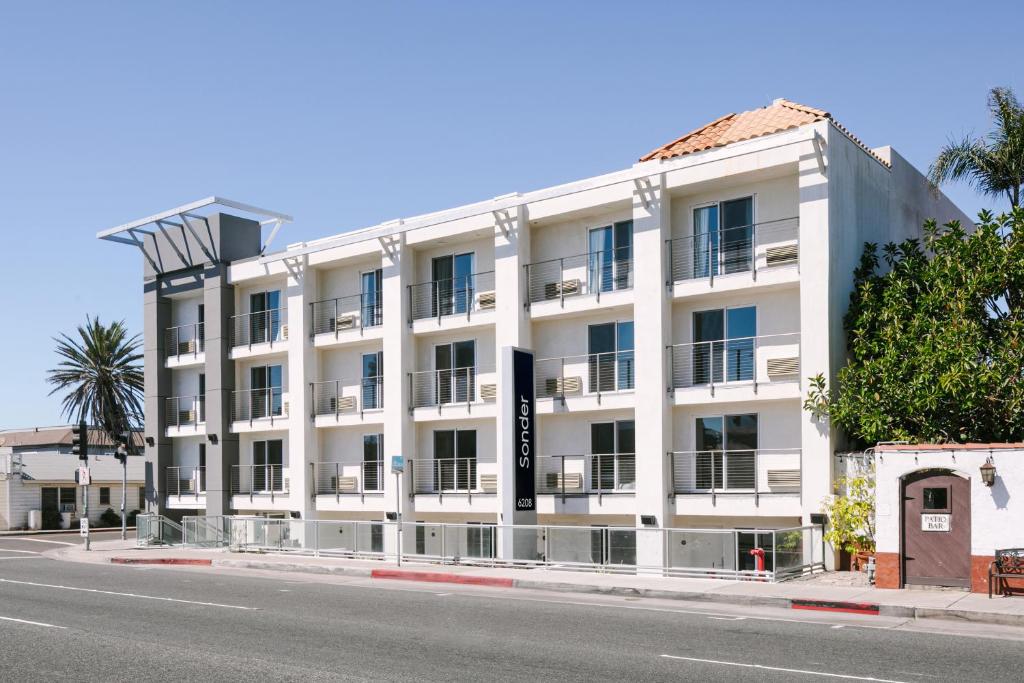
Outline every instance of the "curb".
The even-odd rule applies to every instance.
[[[174,565],[197,566],[211,566],[213,561],[209,559],[191,558],[135,558],[113,557],[109,560],[111,564],[128,565]]]
[[[878,616],[880,611],[880,605],[873,603],[864,603],[840,601],[814,600],[804,599],[791,599],[791,609],[849,613],[876,616]]]
[[[495,577],[487,577],[446,573],[392,569],[375,569],[370,571],[370,578],[377,579],[391,579],[423,582],[446,583],[511,588],[515,587],[515,580],[511,578]]]

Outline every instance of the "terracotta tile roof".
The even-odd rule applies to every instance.
[[[829,120],[842,132],[881,163],[888,165],[846,129],[835,121],[829,112],[777,98],[771,105],[746,112],[727,114],[641,157],[640,162],[662,159],[669,159],[741,141],[769,135],[824,120]]]

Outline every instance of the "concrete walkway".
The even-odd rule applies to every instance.
[[[340,575],[413,581],[425,581],[579,593],[597,593],[757,606],[851,612],[913,618],[941,618],[1024,627],[1024,597],[993,597],[953,590],[890,590],[868,587],[835,585],[825,581],[805,580],[774,583],[585,572],[540,568],[514,568],[405,563],[399,568],[394,562],[275,553],[232,552],[224,549],[136,548],[133,541],[95,541],[90,552],[79,546],[47,551],[44,555],[64,561],[94,563],[207,565],[213,567]]]

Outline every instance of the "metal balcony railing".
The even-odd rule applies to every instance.
[[[469,318],[473,312],[484,310],[493,310],[496,304],[495,291],[495,278],[493,270],[464,276],[409,285],[410,323],[415,320],[461,315]]]
[[[799,218],[793,217],[725,229],[666,241],[672,282],[708,278],[712,283],[716,276],[736,273],[751,272],[755,278],[758,270],[775,266],[798,263]]]
[[[413,494],[436,494],[440,497],[447,493],[472,494],[497,492],[496,462],[493,458],[485,462],[476,457],[468,458],[427,458],[410,460],[412,471],[410,475],[413,483]],[[486,471],[481,472],[481,464]]]
[[[781,493],[799,493],[801,489],[802,455],[800,449],[725,449],[725,450],[679,451],[669,453],[671,477],[671,489],[674,494],[722,494],[741,493],[758,495]]]
[[[205,423],[205,396],[179,396],[177,397],[168,397],[165,402],[166,411],[166,423],[168,427],[196,426]]]
[[[289,489],[289,481],[285,474],[284,465],[278,464],[265,464],[261,465],[233,465],[231,473],[231,495],[270,495],[272,500],[278,495],[287,494]]]
[[[231,316],[230,322],[230,342],[232,347],[244,347],[262,343],[274,344],[286,341],[288,336],[285,309],[279,308]]]
[[[362,413],[366,411],[383,409],[383,376],[373,376],[352,380],[333,380],[311,383],[312,417],[324,415],[333,415],[337,417],[342,414],[351,413]]]
[[[204,323],[196,323],[167,328],[165,332],[165,354],[168,358],[186,356],[197,356],[205,351]]]
[[[757,383],[791,381],[800,381],[800,333],[790,333],[671,345],[667,349],[669,356],[671,389],[705,386],[712,387],[734,383],[751,383],[756,387]]]
[[[527,298],[530,303],[555,300],[563,301],[567,298],[583,294],[593,294],[600,298],[601,293],[630,289],[633,285],[633,267],[632,246],[544,260],[526,265]]]
[[[165,492],[168,497],[198,497],[206,492],[206,476],[205,467],[190,467],[170,466],[165,469]]]
[[[563,500],[568,496],[611,493],[634,492],[636,484],[636,457],[634,453],[616,453],[612,454],[540,455],[537,460],[537,492],[541,494],[554,494],[562,496]]]
[[[442,370],[434,370],[409,373],[411,408],[464,404],[469,405],[483,401],[494,401],[496,397],[496,384],[481,380],[481,375],[490,375],[493,379],[493,369],[485,369],[478,366]]]
[[[634,352],[629,350],[615,352],[597,353],[573,356],[537,359],[535,363],[535,392],[537,398],[564,398],[575,395],[597,394],[632,391],[635,387],[635,375]]]
[[[232,421],[251,421],[259,419],[271,419],[287,417],[287,405],[284,399],[283,389],[279,387],[271,387],[273,388],[237,390],[233,392],[232,409]]]
[[[350,329],[361,329],[381,326],[383,321],[383,298],[381,292],[352,295],[310,303],[311,311],[311,335],[330,334],[337,336],[340,332]]]
[[[384,464],[382,459],[351,462],[326,462],[314,463],[317,495],[333,495],[337,497],[344,495],[360,495],[368,493],[381,493],[384,489]]]

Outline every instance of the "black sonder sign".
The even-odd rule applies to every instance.
[[[534,450],[536,414],[535,416],[534,361],[532,352],[512,349],[513,371],[514,425],[513,434],[515,459],[515,511],[532,511],[536,510],[535,499],[535,459]]]

